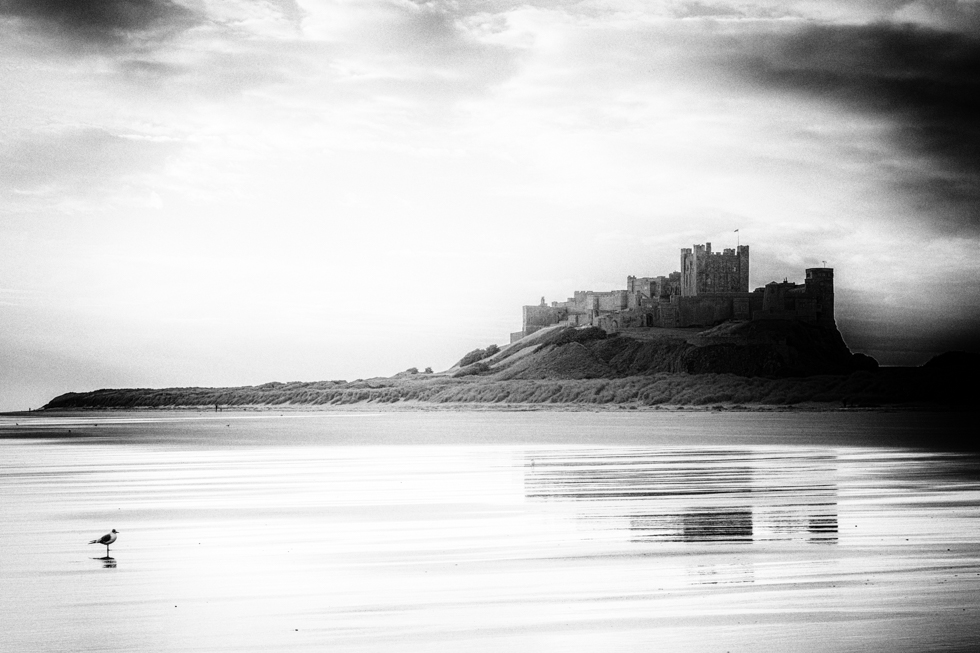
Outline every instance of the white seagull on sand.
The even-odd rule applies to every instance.
[[[101,544],[106,546],[107,550],[106,554],[108,557],[109,549],[109,545],[115,542],[117,538],[118,532],[113,528],[110,533],[103,535],[101,538],[90,541],[89,544]]]

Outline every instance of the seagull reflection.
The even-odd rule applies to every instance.
[[[95,558],[91,559],[102,562],[102,567],[105,568],[113,568],[113,569],[117,567],[117,562],[115,558],[108,556],[103,557]]]

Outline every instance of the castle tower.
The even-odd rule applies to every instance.
[[[736,247],[737,263],[738,287],[737,292],[749,292],[749,245],[742,246],[740,245]]]
[[[735,249],[726,249],[722,252],[712,253],[710,242],[681,250],[681,296],[695,296],[706,293],[742,293],[749,292],[749,247],[740,245]]]
[[[805,284],[807,297],[815,300],[816,320],[819,325],[830,328],[836,328],[834,309],[834,273],[833,268],[808,268],[806,272]]]
[[[693,245],[693,248],[681,248],[681,296],[696,296],[699,291],[699,281],[703,276],[706,260],[706,252],[710,255],[710,242],[705,245]]]

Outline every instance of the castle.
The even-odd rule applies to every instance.
[[[544,298],[538,306],[523,306],[523,329],[510,335],[513,342],[543,328],[555,325],[599,327],[609,333],[635,328],[707,327],[729,320],[797,320],[835,329],[834,309],[833,268],[807,268],[804,284],[773,282],[749,292],[749,246],[740,246],[712,253],[711,243],[680,249],[680,271],[657,277],[627,277],[626,289],[603,292],[577,291],[566,301],[546,304]]]

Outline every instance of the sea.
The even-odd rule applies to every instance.
[[[499,652],[974,651],[980,649],[980,457],[964,440],[963,414],[897,412],[579,411],[458,411],[312,412],[266,410],[237,412],[154,411],[0,416],[0,651],[344,651]],[[113,529],[119,534],[112,546],[88,543]]]

